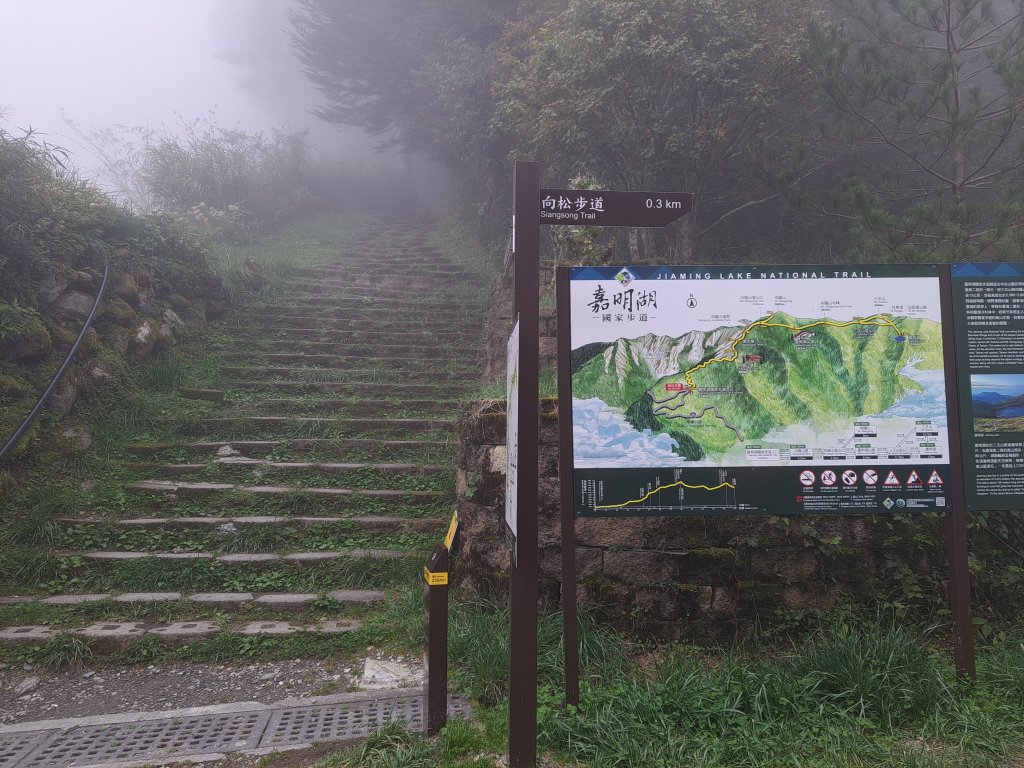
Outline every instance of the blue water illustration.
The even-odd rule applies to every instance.
[[[945,388],[945,375],[943,370],[923,370],[916,368],[920,360],[911,362],[899,371],[901,375],[914,381],[922,387],[923,391],[908,390],[902,399],[878,416],[883,419],[897,417],[917,419],[929,419],[935,426],[945,427],[947,423]]]

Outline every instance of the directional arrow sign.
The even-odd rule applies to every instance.
[[[541,188],[541,224],[653,228],[664,227],[691,212],[693,205],[693,195],[689,193],[636,191],[580,190]]]

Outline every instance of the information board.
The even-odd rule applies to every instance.
[[[966,502],[968,510],[992,510],[1021,509],[1024,493],[1024,265],[1017,263],[957,264],[952,266],[952,277],[961,419],[964,450]]]
[[[570,270],[572,437],[576,516],[847,513],[946,511],[951,507],[946,389],[939,274],[935,265],[754,267],[581,267]]]

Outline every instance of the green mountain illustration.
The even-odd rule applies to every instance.
[[[942,368],[941,327],[934,321],[882,316],[847,321],[799,318],[777,313],[745,325],[722,327],[706,333],[693,331],[678,337],[648,335],[583,347],[573,351],[573,396],[578,399],[598,398],[622,412],[635,429],[669,434],[678,442],[677,452],[691,461],[726,451],[738,443],[753,441],[776,429],[802,423],[825,430],[858,416],[881,413],[898,402],[908,391],[920,391],[920,385],[899,373],[910,362],[922,369]]]

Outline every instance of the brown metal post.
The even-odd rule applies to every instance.
[[[558,370],[559,472],[561,523],[561,570],[563,622],[565,705],[579,705],[579,657],[577,611],[575,518],[573,472],[572,427],[570,285],[568,267],[559,267],[556,277],[557,342]]]
[[[954,661],[958,677],[974,679],[976,674],[974,631],[972,618],[966,516],[965,486],[961,434],[960,413],[955,341],[953,330],[954,325],[951,269],[950,265],[940,265],[939,270],[942,312],[943,342],[947,399],[947,417],[951,480],[950,496],[951,508],[946,517],[946,538],[953,622]]]
[[[426,689],[425,694],[426,732],[428,736],[436,736],[447,723],[448,689],[447,659],[448,653],[449,551],[442,545],[437,545],[424,571],[427,632],[427,646],[425,656]]]
[[[518,478],[516,555],[511,570],[509,726],[509,768],[535,768],[537,757],[537,660],[538,538],[539,356],[540,182],[540,163],[519,161],[515,165],[514,188],[514,272],[515,307],[519,317],[518,454]]]

